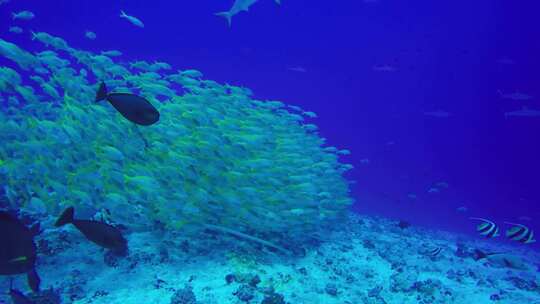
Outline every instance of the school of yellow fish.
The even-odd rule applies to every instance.
[[[297,239],[343,217],[353,201],[349,194],[349,182],[342,175],[353,166],[339,162],[340,155],[347,155],[349,151],[325,146],[325,139],[318,136],[316,125],[303,121],[315,118],[316,114],[278,101],[264,101],[253,99],[250,89],[217,83],[203,78],[202,72],[194,70],[174,71],[168,63],[139,61],[130,63],[117,62],[122,53],[117,50],[94,53],[70,47],[64,39],[42,32],[34,32],[31,38],[42,51],[30,52],[0,38],[0,54],[11,62],[0,68],[0,96],[3,104],[0,117],[0,179],[12,208],[24,207],[36,212],[57,215],[69,205],[91,213],[107,208],[116,222],[150,227],[157,220],[169,228],[180,229],[187,234],[196,233],[207,224],[260,234],[280,233]],[[137,126],[121,117],[108,103],[94,103],[96,92],[102,79],[112,91],[136,93],[148,99],[161,113],[160,122],[148,127]]]

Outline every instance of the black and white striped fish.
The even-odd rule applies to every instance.
[[[479,234],[486,237],[487,238],[492,238],[500,236],[499,231],[499,227],[493,222],[489,220],[482,218],[472,217],[469,219],[475,220],[479,220],[483,222],[479,224],[478,224],[476,229]]]
[[[507,224],[513,226],[507,230],[506,233],[506,237],[510,239],[511,240],[520,242],[526,244],[537,242],[534,239],[534,232],[526,226],[521,224],[514,223],[508,222],[504,222]]]

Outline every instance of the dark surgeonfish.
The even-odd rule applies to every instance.
[[[146,99],[137,95],[128,93],[108,93],[107,88],[104,82],[101,82],[101,84],[96,95],[95,101],[98,102],[104,100],[108,100],[119,113],[127,119],[136,124],[147,126],[156,123],[159,119],[160,115],[156,108]]]
[[[36,246],[33,239],[39,232],[39,223],[30,228],[26,227],[21,221],[7,212],[0,211],[0,275],[4,275],[27,274],[28,284],[33,291],[39,291],[40,279],[35,269],[36,255]]]
[[[478,225],[477,226],[477,232],[481,235],[485,236],[487,238],[492,238],[500,236],[499,231],[499,227],[493,222],[489,220],[483,218],[471,217],[470,219],[483,221]]]
[[[13,288],[13,280],[10,281],[10,286],[9,295],[11,299],[14,304],[34,304],[34,302],[32,301],[20,291],[16,289]]]
[[[506,237],[510,239],[510,240],[517,241],[524,244],[527,244],[537,242],[534,238],[534,232],[526,226],[521,224],[514,223],[508,222],[504,222],[507,224],[513,226],[507,230],[506,233]]]
[[[123,236],[119,229],[113,226],[103,222],[91,220],[82,220],[74,219],[74,208],[69,206],[58,219],[55,224],[56,227],[60,227],[67,224],[73,224],[87,239],[100,246],[109,249],[118,254],[123,254],[127,253],[127,241]]]

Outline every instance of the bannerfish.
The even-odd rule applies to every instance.
[[[511,225],[513,226],[507,230],[506,233],[506,237],[510,239],[510,240],[517,241],[524,244],[527,244],[536,242],[536,240],[534,240],[534,232],[526,226],[524,225],[515,223],[505,222],[506,224]]]
[[[13,280],[10,281],[10,286],[9,295],[11,299],[14,304],[34,304],[34,302],[32,301],[20,291],[16,289],[13,288]]]
[[[127,251],[127,241],[123,236],[119,229],[113,226],[103,222],[91,220],[82,220],[74,219],[74,208],[69,206],[58,219],[55,224],[56,227],[60,227],[68,224],[72,224],[90,241],[102,247],[109,249],[118,254],[125,254]]]
[[[21,221],[7,212],[1,211],[0,216],[0,275],[13,275],[26,273],[29,286],[34,291],[39,291],[40,279],[35,269],[36,255],[36,246],[33,239],[39,233],[40,227],[38,223],[30,228],[26,227]]]
[[[144,98],[131,93],[108,93],[107,88],[104,82],[102,82],[98,90],[95,101],[98,102],[102,100],[108,100],[119,113],[127,119],[136,124],[147,126],[156,123],[159,119],[160,115],[156,108],[148,101]]]
[[[483,222],[478,225],[477,226],[477,232],[481,235],[485,236],[487,238],[492,238],[500,236],[499,231],[499,227],[493,222],[489,220],[482,218],[472,217],[469,219],[475,220],[479,220]]]
[[[123,18],[124,18],[134,25],[139,27],[144,28],[144,25],[142,21],[137,18],[133,16],[128,15],[123,11],[121,11],[120,17]]]

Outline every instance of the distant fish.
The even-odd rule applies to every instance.
[[[506,57],[504,57],[499,59],[498,58],[497,63],[507,65],[511,65],[515,64],[515,61],[513,59]]]
[[[230,28],[232,21],[232,17],[239,13],[243,11],[247,12],[252,5],[258,1],[259,0],[235,0],[232,7],[227,11],[216,13],[217,16],[221,16],[227,19],[227,21]],[[280,4],[280,0],[275,0],[276,4]]]
[[[133,16],[128,15],[123,11],[121,11],[120,17],[123,18],[124,18],[134,25],[139,27],[144,28],[144,25],[142,21],[137,18]]]
[[[528,216],[520,216],[519,215],[518,220],[523,221],[532,221],[532,218]]]
[[[389,65],[376,65],[372,67],[372,70],[376,72],[393,72],[397,71],[397,68],[393,66]]]
[[[417,195],[413,193],[410,193],[406,196],[410,199],[413,200],[417,199]]]
[[[364,165],[368,165],[370,164],[370,160],[367,158],[362,159],[360,160],[360,164]]]
[[[107,51],[103,51],[102,50],[101,55],[112,57],[117,57],[122,55],[122,52],[121,52],[117,50],[111,50]]]
[[[94,32],[90,31],[86,31],[85,33],[85,37],[91,40],[95,40],[97,37],[97,36]]]
[[[429,116],[439,118],[447,118],[451,116],[451,113],[442,110],[438,110],[436,111],[424,112],[425,117],[426,116]]]
[[[469,219],[475,220],[479,220],[483,222],[478,225],[477,224],[477,229],[476,229],[479,234],[486,237],[487,238],[492,238],[500,236],[499,231],[499,227],[493,222],[489,220],[482,218],[472,217]]]
[[[19,34],[23,32],[23,29],[20,27],[17,26],[13,26],[9,28],[9,32]]]
[[[12,13],[12,19],[17,20],[15,19],[24,20],[30,20],[34,18],[35,16],[32,12],[28,11],[24,10],[26,11],[21,11],[17,13]]]
[[[458,212],[462,213],[466,213],[468,210],[469,209],[465,206],[460,206],[462,207],[459,207],[455,210]]]
[[[427,192],[429,193],[436,194],[434,193],[439,193],[440,191],[439,189],[435,187],[430,187],[432,188],[429,188]]]
[[[517,241],[524,244],[528,244],[536,242],[534,238],[534,232],[526,226],[521,224],[506,222],[505,221],[506,224],[511,225],[513,226],[507,230],[506,233],[506,237],[510,239],[510,240]]]
[[[442,181],[441,182],[437,182],[435,185],[436,187],[441,188],[448,188],[449,186],[450,185],[446,182]]]
[[[295,67],[289,67],[288,69],[289,71],[298,72],[304,73],[308,71],[304,68],[299,66]]]
[[[538,110],[532,110],[525,106],[524,106],[519,110],[509,112],[505,112],[504,115],[506,119],[509,117],[539,117],[540,115],[540,111]]]
[[[137,124],[147,126],[156,123],[159,119],[160,115],[156,108],[150,104],[151,103],[142,97],[128,93],[108,93],[105,83],[102,82],[97,93],[95,101],[108,100],[118,112],[127,119]]]
[[[34,242],[34,236],[38,234],[40,229],[38,223],[30,228],[26,227],[21,221],[7,212],[0,211],[0,275],[10,275],[26,273],[27,275],[28,283],[32,290],[39,291],[40,279],[35,270],[36,255],[36,246]]]
[[[497,91],[500,97],[504,99],[508,99],[516,101],[525,101],[530,100],[534,97],[533,96],[523,93],[518,92],[510,93],[504,93],[500,90]]]
[[[82,220],[74,219],[74,208],[69,206],[58,219],[55,224],[56,227],[60,227],[68,224],[72,224],[90,241],[102,247],[110,249],[117,253],[123,254],[127,252],[127,242],[120,231],[120,230],[113,226],[103,222],[88,220]]]

